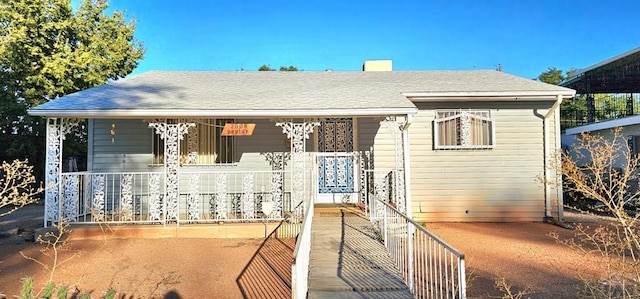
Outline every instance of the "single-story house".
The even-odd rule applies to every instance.
[[[56,222],[63,218],[78,222],[112,221],[117,222],[179,223],[260,220],[264,217],[276,219],[295,214],[306,204],[351,202],[365,207],[373,195],[386,200],[418,221],[540,221],[547,217],[562,218],[562,191],[553,184],[541,184],[536,178],[542,175],[553,181],[561,179],[544,165],[560,147],[559,103],[575,94],[574,90],[547,84],[493,70],[450,71],[369,71],[384,64],[366,62],[362,72],[278,72],[150,71],[58,98],[29,110],[29,114],[47,118],[46,222]],[[61,153],[65,135],[78,123],[86,125],[88,132],[87,172],[63,172]]]

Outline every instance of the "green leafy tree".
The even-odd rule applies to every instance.
[[[286,66],[281,66],[279,70],[280,71],[298,71],[298,68],[294,66],[284,67]]]
[[[0,0],[0,143],[3,149],[0,153],[0,160],[11,160],[28,158],[41,173],[44,165],[44,121],[37,117],[29,117],[26,112],[31,107],[65,95],[99,85],[125,76],[133,71],[144,54],[143,45],[134,38],[135,23],[126,21],[123,12],[106,13],[109,3],[105,0],[83,0],[76,11],[72,9],[71,0]],[[86,135],[79,132],[72,135],[70,144],[76,144],[72,149],[86,150],[83,139]]]
[[[258,71],[275,71],[275,69],[269,67],[271,66],[264,64],[258,68]]]
[[[586,97],[582,94],[571,99],[563,101],[561,105],[561,113],[562,117],[561,121],[563,127],[574,126],[586,122],[587,118],[587,108]],[[571,69],[565,73],[563,71],[554,67],[549,67],[546,71],[540,74],[537,78],[538,81],[555,85],[560,85],[565,80],[571,77],[571,75],[577,70]]]
[[[537,78],[538,81],[555,85],[558,85],[566,79],[566,76],[565,76],[563,71],[558,69],[554,67],[549,67],[548,70],[540,74]]]
[[[279,71],[299,71],[299,69],[295,66],[291,66],[285,67],[287,66],[281,66],[279,69]],[[272,68],[268,65],[266,64],[264,64],[258,68],[258,71],[276,71],[276,69]]]

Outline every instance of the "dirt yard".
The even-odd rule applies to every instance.
[[[600,273],[602,264],[597,257],[586,256],[576,250],[556,242],[548,233],[556,232],[561,240],[566,240],[575,236],[574,231],[550,224],[542,223],[428,223],[425,227],[465,254],[465,258],[469,283],[467,293],[469,298],[500,298],[504,293],[495,287],[495,282],[503,277],[513,292],[526,291],[527,295],[521,298],[579,298],[579,294],[584,284],[578,275],[596,276]],[[579,223],[594,228],[607,222],[604,218],[572,212],[565,212],[566,222],[574,225]]]
[[[290,273],[290,261],[293,250],[293,242],[271,239],[265,241],[261,239],[107,239],[101,241],[91,240],[70,240],[68,250],[60,253],[60,266],[54,271],[53,281],[71,286],[80,293],[91,293],[93,298],[98,298],[111,287],[119,293],[117,298],[291,298],[288,281],[281,279],[282,273]],[[0,294],[5,294],[9,298],[19,294],[22,277],[33,277],[39,289],[49,278],[50,271],[33,261],[22,257],[21,252],[50,266],[53,262],[40,251],[42,245],[30,241],[30,231],[35,227],[42,226],[42,207],[31,206],[0,220],[0,232],[17,227],[24,227],[27,232],[14,236],[0,239]]]
[[[71,240],[69,250],[60,254],[63,259],[79,253],[54,271],[54,282],[69,284],[82,293],[91,292],[95,298],[110,288],[117,290],[120,298],[290,298],[290,292],[287,288],[288,262],[294,245],[275,240],[270,241],[241,239],[108,239],[103,241]],[[501,294],[494,286],[495,279],[505,278],[515,291],[529,289],[531,294],[523,298],[576,298],[582,284],[577,274],[597,272],[597,263],[584,259],[581,254],[555,242],[547,233],[555,231],[563,238],[573,237],[573,231],[552,225],[541,223],[429,223],[426,227],[466,254],[467,273],[471,278],[468,289],[468,298],[499,298]],[[33,276],[39,287],[48,280],[48,271],[36,263],[21,256],[20,251],[31,257],[49,262],[39,251],[41,245],[24,239],[30,239],[29,231],[42,225],[42,206],[32,206],[0,220],[0,232],[17,227],[26,228],[25,234],[0,239],[0,294],[4,293],[10,298],[18,294],[22,277]],[[569,219],[595,226],[599,220],[568,213]]]

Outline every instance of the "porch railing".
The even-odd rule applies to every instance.
[[[387,203],[372,195],[374,199],[370,201],[371,205],[370,219],[379,233],[386,247],[408,286],[417,298],[466,298],[466,286],[465,259],[463,254]]]
[[[172,202],[168,200],[164,172],[99,173],[62,173],[60,198],[57,209],[51,208],[45,212],[48,219],[66,219],[72,222],[93,223],[103,222],[116,223],[165,223],[169,222],[184,223],[231,222],[245,221],[281,220],[292,212],[292,206],[298,203],[292,200],[292,193],[284,171],[198,171],[190,170],[180,172],[178,187],[178,198]],[[262,210],[262,202],[272,202],[273,211],[266,216]],[[171,211],[175,216],[170,218]],[[305,192],[305,198],[309,198]]]

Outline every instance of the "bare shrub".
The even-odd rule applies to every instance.
[[[2,162],[2,172],[0,172],[0,208],[7,206],[14,206],[7,211],[5,211],[0,213],[0,217],[7,215],[26,205],[37,201],[36,195],[37,195],[43,191],[42,186],[35,188],[36,180],[33,174],[33,166],[29,165],[27,160],[14,160],[13,162],[9,163],[5,161]]]
[[[632,152],[619,128],[612,131],[612,135],[609,139],[601,135],[582,134],[570,153],[560,153],[561,157],[550,162],[553,169],[563,175],[563,186],[566,191],[579,201],[587,201],[590,211],[610,216],[611,223],[593,228],[579,224],[575,229],[575,237],[568,240],[560,240],[557,234],[551,234],[557,241],[582,252],[587,256],[598,257],[604,271],[600,275],[578,274],[584,283],[584,296],[595,298],[637,298],[640,294],[640,242],[638,224],[639,213],[634,209],[639,205],[640,193],[637,187],[638,168],[640,164],[640,157]]]
[[[58,267],[81,255],[82,251],[73,250],[69,245],[67,235],[70,231],[68,228],[69,223],[61,222],[54,225],[53,229],[45,232],[43,235],[38,236],[37,241],[44,246],[40,250],[44,257],[43,259],[39,259],[26,255],[21,251],[21,255],[26,259],[33,261],[38,264],[49,273],[49,278],[47,283],[53,283],[55,273]],[[72,254],[64,258],[60,257],[62,252],[71,252]]]
[[[502,294],[501,299],[521,299],[528,295],[533,294],[533,291],[529,288],[526,289],[521,291],[516,292],[512,290],[512,286],[508,283],[504,277],[500,278],[495,280],[495,287],[500,290]]]

